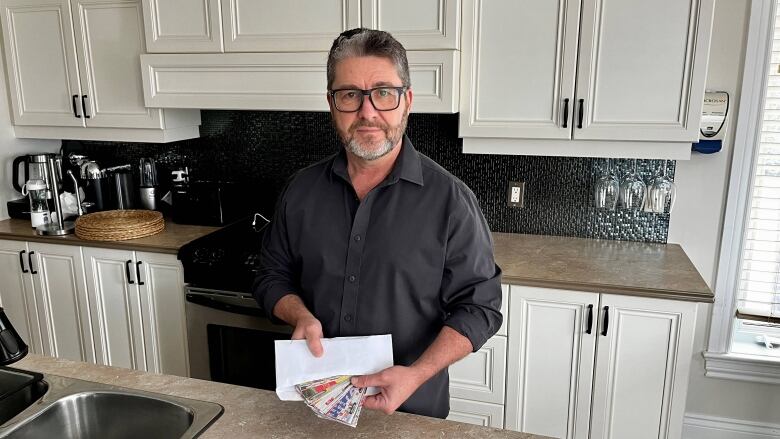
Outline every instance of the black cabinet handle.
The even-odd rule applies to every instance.
[[[84,116],[84,118],[88,119],[92,117],[87,113],[86,105],[85,100],[86,100],[88,96],[86,95],[82,95],[81,101],[82,103],[82,109]]]
[[[579,103],[578,120],[577,128],[580,129],[582,128],[583,116],[584,99],[579,99]]]
[[[587,325],[586,334],[590,334],[592,333],[593,313],[593,305],[591,304],[589,305],[588,306]]]
[[[142,261],[138,261],[137,263],[136,261],[136,277],[139,286],[144,284],[146,283],[141,280],[140,270],[140,266],[142,263]]]
[[[35,251],[30,251],[28,254],[28,261],[29,267],[31,274],[37,274],[38,272],[33,267],[32,257],[35,253]]]
[[[26,250],[23,250],[19,252],[19,261],[22,272],[23,273],[27,273],[30,271],[26,269],[24,265],[24,259],[23,257],[26,252]]]
[[[80,97],[76,94],[75,93],[72,97],[72,101],[74,116],[77,118],[81,118],[81,116],[78,112],[78,97]]]
[[[602,336],[606,336],[607,334],[609,322],[609,307],[605,305],[604,310],[604,322],[603,329],[601,334]]]
[[[131,285],[135,283],[131,278],[130,269],[130,265],[132,262],[132,260],[127,260],[125,264],[126,273],[128,284],[132,284]]]
[[[564,99],[564,110],[563,108],[564,115],[562,127],[567,129],[568,120],[569,102],[569,98],[565,98],[567,99]]]

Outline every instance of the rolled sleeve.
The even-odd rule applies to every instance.
[[[474,352],[480,349],[488,339],[496,333],[502,324],[503,317],[500,311],[502,298],[500,281],[501,269],[494,263],[492,238],[475,196],[465,186],[461,191],[459,207],[450,217],[446,255],[446,261],[442,279],[441,298],[446,315],[444,324],[452,328],[470,340]]]
[[[273,314],[273,310],[277,302],[284,296],[298,291],[296,281],[295,260],[290,248],[285,219],[285,209],[286,203],[283,193],[276,209],[273,220],[264,234],[262,249],[260,253],[260,268],[254,283],[253,294],[257,302],[264,310],[270,319],[275,322],[281,322]]]

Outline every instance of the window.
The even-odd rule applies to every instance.
[[[775,34],[776,26],[780,29],[780,0],[756,0],[751,3],[750,18],[740,101],[734,145],[734,150],[725,217],[708,350],[704,355],[707,376],[780,384],[780,30]]]

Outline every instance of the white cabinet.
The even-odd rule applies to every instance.
[[[167,111],[145,108],[138,55],[145,53],[144,30],[140,3],[136,0],[2,0],[2,18],[6,64],[13,120],[16,137],[64,138],[94,140],[132,140],[158,142],[197,137],[200,114],[189,110]]]
[[[714,0],[664,0],[660,3],[637,0],[521,0],[464,0],[463,29],[460,136],[465,138],[464,151],[547,155],[605,155],[611,150],[597,142],[573,142],[577,140],[619,141],[611,151],[617,156],[667,154],[685,155],[684,148],[697,139],[703,96],[714,5]],[[677,151],[669,142],[681,142]]]
[[[638,439],[681,438],[693,344],[696,310],[695,303],[603,294],[601,300],[600,328],[594,379],[590,438],[595,439],[608,438],[615,439],[629,437]],[[608,326],[605,315],[608,311]]]
[[[98,363],[155,372],[186,376],[188,371],[184,309],[183,277],[180,265],[174,256],[112,249],[83,248],[90,296],[95,313],[92,323],[95,333],[99,335],[96,343]]]
[[[147,52],[152,53],[180,53],[219,52],[223,51],[222,28],[222,22],[219,0],[143,0],[143,5]]]
[[[507,401],[506,408],[506,428],[532,433],[563,438],[680,438],[684,411],[696,315],[696,303],[649,298],[577,292],[540,288],[511,286],[511,290]]]
[[[39,323],[37,300],[29,267],[29,250],[25,241],[12,241],[0,240],[0,303],[11,323],[28,346],[30,351],[39,354],[43,353],[41,329]]]
[[[28,260],[30,273],[33,279],[34,291],[42,337],[42,352],[47,355],[78,361],[95,362],[95,355],[93,337],[90,325],[90,310],[87,295],[84,272],[80,247],[64,245],[31,242],[27,244],[29,249]]]
[[[360,25],[359,8],[359,0],[289,0],[281,2],[274,0],[222,0],[222,13],[225,47],[225,52],[270,52],[311,51],[328,51],[334,39],[342,32]]]
[[[494,404],[485,403],[477,401],[463,400],[456,398],[450,398],[450,413],[446,419],[459,422],[489,427],[499,428],[503,428],[504,424],[504,413],[503,406]]]
[[[362,27],[381,30],[389,32],[404,45],[406,50],[460,49],[460,0],[361,0],[362,6]]]
[[[599,294],[538,288],[512,286],[511,314],[508,383],[506,409],[506,427],[510,429],[559,438],[588,438],[592,376],[596,341],[595,314],[598,308]]]

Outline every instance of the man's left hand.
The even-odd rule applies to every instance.
[[[381,390],[379,394],[366,397],[363,406],[369,409],[379,410],[387,414],[391,414],[413,394],[425,380],[417,370],[411,367],[399,366],[393,366],[374,374],[352,377],[352,384],[358,388],[369,387],[377,387]]]

